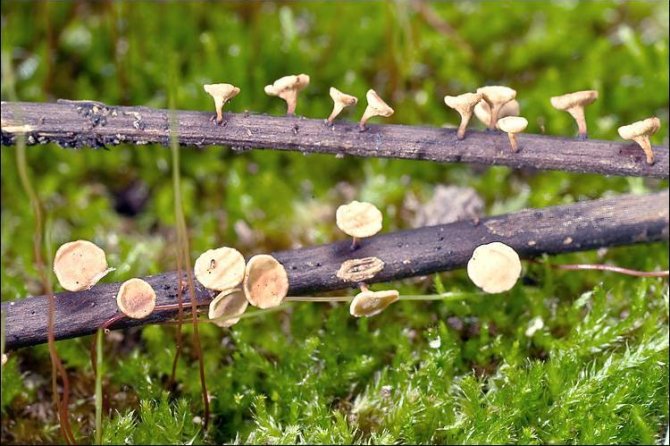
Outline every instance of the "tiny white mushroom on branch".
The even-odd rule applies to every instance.
[[[243,291],[237,287],[233,289],[225,290],[218,294],[211,302],[208,309],[208,318],[216,325],[223,328],[232,326],[240,320],[240,316],[246,311],[249,303]]]
[[[53,269],[60,284],[63,288],[69,291],[79,291],[89,289],[114,268],[109,268],[106,259],[105,252],[92,242],[85,240],[79,240],[66,243],[59,247],[55,255]]]
[[[306,74],[301,74],[297,75],[293,75],[285,76],[277,80],[271,85],[265,86],[264,90],[267,95],[281,97],[287,104],[287,115],[294,115],[297,104],[298,93],[309,85],[310,80],[310,76]]]
[[[377,315],[393,303],[399,300],[399,292],[396,290],[372,291],[368,289],[367,285],[360,284],[361,292],[355,296],[350,305],[350,314],[355,317],[369,317]]]
[[[473,111],[476,105],[481,101],[482,95],[479,93],[467,93],[457,96],[445,96],[444,101],[447,106],[457,111],[461,117],[461,122],[458,128],[457,137],[460,140],[464,139],[466,128],[473,114]]]
[[[521,273],[522,268],[519,256],[511,247],[500,242],[494,242],[484,245],[478,246],[474,251],[467,265],[467,274],[474,284],[487,293],[500,293],[510,290],[516,283]]]
[[[516,134],[524,131],[528,125],[528,121],[522,117],[510,116],[500,119],[497,123],[497,127],[504,132],[508,133],[508,137],[512,148],[512,152],[518,152],[518,143],[516,138]]]
[[[281,304],[288,292],[289,287],[288,276],[284,267],[275,258],[270,255],[263,254],[252,257],[247,264],[243,287],[244,293],[250,304],[259,308],[263,309],[275,307]]]
[[[578,134],[580,139],[586,139],[588,135],[587,132],[587,126],[585,118],[584,108],[588,105],[592,104],[598,97],[598,92],[594,90],[589,90],[585,91],[580,91],[550,98],[551,105],[558,110],[565,111],[569,113],[575,120],[578,126]]]
[[[216,113],[216,123],[220,126],[223,122],[223,114],[222,110],[224,105],[234,97],[239,94],[240,90],[239,88],[227,83],[221,83],[217,84],[204,84],[204,91],[211,95],[214,100]]]
[[[121,285],[116,298],[118,307],[121,312],[127,316],[134,319],[142,319],[150,315],[154,310],[156,303],[156,294],[150,284],[141,279],[135,278],[128,280]]]
[[[389,117],[395,113],[393,109],[381,99],[379,95],[371,88],[366,94],[366,99],[368,104],[359,123],[359,129],[361,132],[366,130],[366,124],[369,119],[376,116]]]
[[[367,202],[352,201],[350,204],[339,206],[336,212],[336,223],[339,229],[353,238],[351,249],[353,250],[358,247],[359,239],[372,236],[379,232],[382,228],[382,223],[383,217],[381,211],[372,204]]]
[[[197,280],[204,286],[209,289],[220,291],[233,288],[240,284],[244,278],[245,272],[245,260],[241,253],[232,248],[225,247],[214,249],[210,249],[199,256],[194,265],[194,272]]]
[[[488,126],[491,118],[491,109],[487,102],[483,100],[480,100],[474,109],[474,113],[477,119],[485,125]],[[520,113],[520,107],[517,100],[514,99],[503,105],[498,114],[498,119],[500,119],[509,116],[518,116]]]
[[[635,141],[642,148],[646,155],[646,161],[648,165],[653,165],[655,161],[653,152],[650,140],[650,136],[654,134],[660,129],[661,123],[658,117],[652,117],[644,120],[635,122],[629,125],[623,126],[618,128],[618,133],[623,139]]]
[[[513,89],[503,86],[487,86],[477,89],[477,93],[481,94],[483,99],[490,107],[490,118],[488,123],[488,127],[491,131],[495,129],[500,112],[503,106],[509,102],[515,99],[517,92]]]
[[[330,115],[326,121],[328,125],[332,125],[335,118],[347,107],[352,106],[357,104],[358,99],[354,96],[346,94],[333,87],[331,87],[329,91],[330,96],[334,102],[334,106],[332,111]]]

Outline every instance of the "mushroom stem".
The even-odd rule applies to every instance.
[[[467,126],[471,118],[472,114],[468,115],[462,115],[462,119],[457,131],[457,138],[458,140],[462,140],[465,138],[465,134]]]
[[[343,104],[339,103],[335,103],[333,109],[332,113],[330,115],[327,119],[327,123],[329,126],[332,125],[335,118],[337,116],[342,112],[344,108]]]
[[[359,287],[362,292],[366,292],[369,291],[368,285],[365,283],[360,282]]]
[[[221,100],[217,98],[216,100],[215,98],[216,117],[216,121],[217,125],[221,125],[223,122],[223,114],[222,110],[224,105],[225,105],[225,101]]]
[[[287,102],[287,115],[294,116],[297,105],[297,98],[298,92],[295,90],[287,90],[278,95]]]
[[[576,106],[566,110],[575,120],[577,124],[578,128],[578,137],[581,139],[587,139],[588,135],[587,134],[587,126],[585,118],[584,107],[582,106]]]
[[[500,111],[505,104],[494,104],[496,105],[491,105],[491,110],[489,126],[488,125],[489,130],[495,130],[497,125],[498,115]]]
[[[648,165],[652,165],[655,163],[655,159],[653,151],[651,145],[650,140],[648,136],[640,136],[633,139],[636,143],[638,143],[645,153],[646,155],[646,161]]]
[[[374,116],[375,116],[375,112],[372,108],[368,106],[365,111],[359,123],[359,131],[362,132],[366,130],[366,124],[369,119]]]
[[[352,237],[352,244],[350,248],[351,251],[353,251],[357,249],[360,245],[360,239],[356,237]]]
[[[516,134],[514,133],[509,132],[508,135],[509,140],[511,145],[512,151],[514,153],[516,153],[518,150],[518,144],[516,136]]]

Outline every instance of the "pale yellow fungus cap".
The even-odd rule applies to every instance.
[[[223,114],[222,110],[224,105],[232,98],[239,94],[240,90],[239,88],[227,83],[221,83],[217,84],[206,84],[203,86],[205,91],[213,97],[215,103],[216,115],[216,119],[219,124],[223,121]]]
[[[7,363],[8,359],[8,358],[7,354],[2,353],[4,354],[2,354],[1,365],[3,366]]]
[[[279,97],[287,102],[287,114],[292,115],[295,113],[295,109],[297,105],[297,98],[298,92],[302,90],[308,86],[310,82],[310,76],[306,74],[301,74],[297,75],[293,75],[285,76],[277,80],[271,85],[265,86],[264,90],[267,95]]]
[[[127,316],[134,319],[142,319],[150,315],[154,310],[156,303],[156,294],[150,284],[141,279],[135,278],[128,280],[121,285],[116,298],[118,307],[121,312]]]
[[[252,305],[262,309],[279,306],[287,294],[289,287],[288,275],[284,267],[273,256],[264,254],[252,257],[247,264],[243,288],[247,300]]]
[[[447,106],[457,111],[461,117],[461,121],[457,133],[457,139],[463,139],[464,137],[466,128],[472,116],[475,106],[481,101],[482,95],[479,93],[466,93],[458,96],[445,96],[444,101]]]
[[[104,251],[92,242],[85,240],[78,240],[63,244],[57,251],[54,260],[53,269],[60,284],[63,288],[69,291],[79,291],[89,289],[94,285],[112,269],[109,269]]]
[[[508,137],[512,148],[512,152],[518,152],[518,143],[516,138],[516,134],[522,132],[527,128],[528,122],[525,118],[521,117],[513,116],[509,116],[498,120],[497,127],[501,130],[508,133]]]
[[[644,151],[646,155],[648,164],[650,165],[654,164],[654,156],[651,145],[650,136],[656,133],[660,129],[661,123],[659,118],[655,117],[651,117],[644,120],[635,122],[629,125],[623,126],[618,128],[618,133],[623,139],[632,140],[638,143]]]
[[[394,110],[389,105],[385,103],[377,93],[371,88],[366,94],[366,98],[368,104],[362,117],[359,124],[360,129],[364,131],[366,122],[371,118],[376,116],[387,117],[393,116]]]
[[[245,260],[241,253],[233,248],[225,247],[215,249],[211,249],[200,255],[196,261],[194,266],[194,270],[196,278],[206,288],[219,291],[233,288],[240,284],[244,278],[245,270]]]
[[[329,91],[330,96],[334,103],[333,111],[327,120],[329,124],[333,122],[336,117],[341,113],[344,108],[357,104],[358,99],[354,96],[346,94],[333,87],[331,87]]]
[[[562,111],[566,111],[572,115],[577,124],[580,137],[585,138],[587,135],[587,128],[584,111],[584,107],[593,103],[598,97],[598,92],[594,90],[587,90],[585,91],[580,91],[550,98],[551,105],[555,108]]]
[[[212,301],[209,306],[208,317],[214,324],[222,328],[229,327],[235,324],[240,320],[240,316],[245,312],[248,306],[248,302],[243,291],[237,287],[233,289],[225,290],[218,294]]]
[[[521,273],[521,263],[518,254],[510,247],[500,242],[495,242],[480,246],[475,249],[467,266],[467,273],[472,282],[487,293],[500,293],[510,290],[516,283]]]
[[[391,304],[399,300],[399,292],[395,290],[376,291],[364,290],[355,296],[350,305],[350,315],[357,317],[369,317],[374,316],[380,313]]]
[[[481,100],[476,105],[474,109],[474,113],[478,120],[487,126],[490,124],[491,115],[490,113],[491,109],[487,101]],[[498,119],[509,116],[518,116],[520,113],[520,109],[519,102],[514,99],[503,105],[498,114]]]
[[[382,221],[383,217],[381,211],[372,204],[367,202],[352,201],[350,204],[339,206],[336,212],[336,223],[339,229],[351,237],[360,238],[369,237],[379,232],[382,228]]]
[[[477,93],[481,94],[483,100],[487,102],[490,107],[490,119],[488,125],[490,129],[495,129],[501,108],[507,103],[515,98],[517,93],[515,90],[504,86],[488,86],[477,89]]]

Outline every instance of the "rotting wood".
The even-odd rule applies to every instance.
[[[657,162],[650,167],[645,161],[645,154],[636,143],[628,141],[617,142],[526,134],[517,135],[520,151],[511,153],[506,133],[468,130],[465,140],[458,141],[455,129],[399,125],[369,125],[367,131],[360,132],[356,123],[337,120],[331,128],[323,120],[286,116],[273,116],[245,113],[224,113],[224,125],[216,126],[210,112],[176,111],[179,141],[183,146],[198,146],[225,145],[239,151],[257,148],[328,154],[342,156],[410,159],[490,165],[504,165],[516,168],[568,171],[612,175],[668,178],[669,164],[668,147],[653,146]],[[2,145],[13,145],[17,133],[24,133],[28,144],[57,143],[64,147],[103,147],[124,143],[139,145],[153,143],[167,145],[169,137],[168,111],[143,107],[110,106],[92,101],[61,101],[57,103],[2,102]]]
[[[384,268],[367,282],[382,282],[464,267],[477,246],[498,240],[514,248],[523,259],[547,253],[551,254],[594,249],[602,247],[667,240],[669,228],[668,190],[646,195],[629,195],[540,209],[532,209],[510,214],[482,219],[478,222],[466,221],[382,234],[362,240],[359,248],[353,251],[349,240],[319,246],[272,253],[287,269],[290,286],[289,295],[296,295],[355,287],[355,283],[345,282],[336,275],[344,260],[376,256],[384,262]],[[56,297],[56,313],[55,334],[57,339],[87,335],[117,313],[115,298],[121,283],[97,284],[88,291],[58,293]],[[2,312],[6,319],[6,347],[12,349],[47,342],[47,300],[46,295],[2,303]],[[145,278],[157,293],[157,305],[176,304],[177,277],[175,271]],[[175,317],[176,310],[156,312],[144,320],[123,319],[111,328],[124,328],[163,321]],[[199,302],[208,303],[218,294],[196,283],[196,297]],[[187,294],[184,308],[189,307]]]

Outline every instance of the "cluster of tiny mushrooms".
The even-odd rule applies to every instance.
[[[528,121],[519,115],[519,106],[514,89],[504,86],[487,86],[477,89],[476,93],[465,93],[458,96],[445,96],[444,101],[447,106],[457,111],[462,119],[457,131],[457,138],[462,141],[465,137],[466,129],[473,114],[491,130],[498,129],[508,134],[512,152],[517,152],[519,147],[516,135],[526,129]],[[551,105],[559,110],[568,112],[576,121],[579,139],[587,139],[587,127],[584,109],[598,98],[598,92],[594,90],[586,90],[566,94],[549,98]],[[306,74],[284,76],[264,88],[266,94],[279,97],[287,102],[287,115],[294,115],[297,105],[298,93],[309,85],[310,77]],[[618,133],[623,139],[635,141],[643,149],[648,165],[654,164],[654,156],[649,138],[660,129],[660,120],[655,116],[618,128]],[[224,123],[223,106],[240,92],[239,88],[226,83],[204,85],[204,90],[214,98],[216,113],[216,122],[219,126]],[[390,117],[395,111],[371,88],[366,94],[367,106],[359,122],[359,131],[365,131],[367,121],[375,116]],[[336,117],[346,108],[357,104],[358,99],[331,86],[330,95],[334,103],[333,111],[325,121],[327,126],[332,126]]]

